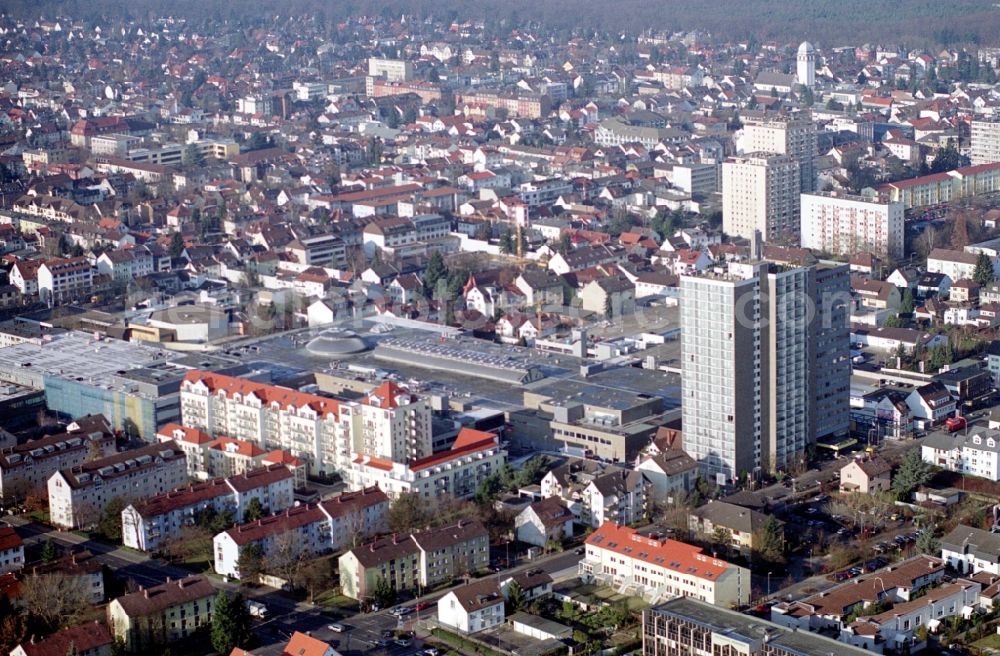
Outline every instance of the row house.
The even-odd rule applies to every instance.
[[[119,498],[129,502],[154,496],[179,487],[187,481],[186,457],[182,451],[173,441],[161,444],[154,444],[94,460],[55,472],[47,482],[51,523],[61,528],[72,529],[87,528],[96,524],[104,507],[113,499]]]
[[[797,629],[803,632],[833,629],[838,631],[843,628],[844,620],[878,603],[904,603],[918,598],[929,588],[942,581],[945,574],[945,562],[941,559],[923,554],[861,575],[848,582],[798,600],[778,602],[771,609],[771,621],[790,629]]]
[[[201,514],[209,509],[216,513],[231,512],[238,522],[252,499],[257,499],[262,507],[276,513],[290,508],[294,503],[293,474],[282,465],[272,465],[228,478],[219,478],[177,489],[128,505],[122,512],[122,536],[124,545],[142,551],[156,551],[166,542],[179,538],[182,527],[196,525]]]
[[[918,628],[935,634],[945,622],[954,617],[970,619],[978,606],[982,587],[980,583],[969,580],[959,579],[929,591],[924,596],[907,602],[895,604],[888,610],[878,614],[861,617],[841,629],[840,641],[877,653],[882,653],[886,650],[896,653],[919,649],[921,642],[918,638]]]
[[[614,587],[618,591],[638,595],[654,604],[675,597],[689,597],[722,607],[741,606],[749,603],[751,588],[750,570],[704,554],[701,548],[654,534],[645,533],[607,521],[588,537],[585,544],[585,555],[578,565],[580,577],[586,582],[596,582]]]
[[[388,536],[352,549],[339,558],[340,581],[343,594],[353,599],[363,600],[371,597],[381,578],[395,591],[414,590],[418,591],[484,570],[489,565],[489,533],[481,521],[462,519],[457,524],[412,534]]]
[[[45,492],[48,480],[56,471],[81,465],[88,460],[110,456],[115,453],[115,436],[104,415],[90,415],[80,418],[66,426],[65,431],[0,450],[0,499],[9,500],[19,499],[33,492]]]
[[[294,507],[252,523],[236,526],[213,537],[214,567],[218,574],[239,579],[240,574],[238,562],[243,549],[252,544],[260,546],[266,564],[289,558],[299,559],[342,550],[387,530],[386,517],[389,507],[389,498],[375,486],[354,492],[346,492],[334,498],[314,504]]]

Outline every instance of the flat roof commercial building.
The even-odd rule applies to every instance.
[[[247,368],[235,360],[207,354],[185,355],[145,345],[104,338],[95,338],[93,334],[80,331],[70,331],[44,339],[39,343],[24,343],[0,349],[0,380],[44,391],[46,404],[50,411],[69,418],[102,413],[113,428],[152,442],[159,426],[180,420],[180,384],[186,372],[192,368],[243,373]]]

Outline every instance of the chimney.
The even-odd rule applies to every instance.
[[[397,535],[397,533],[393,533],[393,534],[392,538],[393,544],[398,544]]]
[[[143,591],[144,597],[145,599],[149,599],[149,593],[148,589],[144,589]]]
[[[375,545],[376,544],[372,543],[370,545],[370,551],[373,552],[375,551]]]

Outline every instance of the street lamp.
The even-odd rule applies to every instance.
[[[770,579],[772,572],[768,570],[767,575],[767,598],[769,598],[771,593],[770,592]]]

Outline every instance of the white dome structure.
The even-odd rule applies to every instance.
[[[796,80],[798,84],[810,88],[814,87],[815,81],[815,73],[816,53],[814,47],[808,41],[804,41],[798,48],[797,57],[797,71]]]

